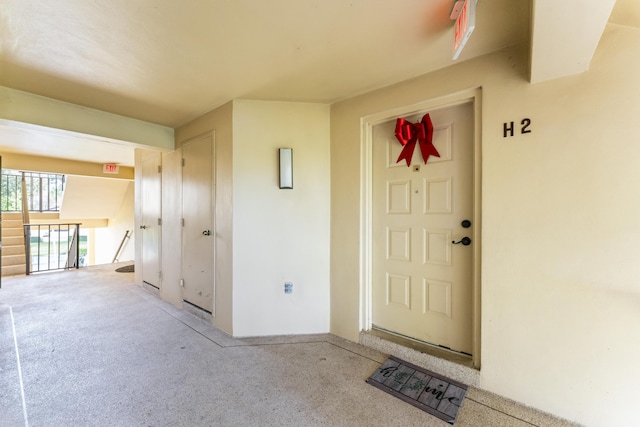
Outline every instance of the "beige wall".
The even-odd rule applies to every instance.
[[[234,336],[270,335],[329,332],[329,106],[319,104],[235,100],[234,104],[233,123],[233,192]],[[293,148],[293,189],[278,189],[278,149],[282,147]],[[284,282],[293,282],[293,294],[284,294]]]
[[[130,179],[134,179],[134,171],[132,167],[120,166],[118,174],[104,174],[102,164],[61,159],[47,157],[24,155],[12,153],[1,153],[3,162],[3,168],[16,170],[38,172],[100,177],[113,178]]]
[[[162,220],[161,249],[160,254],[161,258],[162,280],[160,287],[160,294],[162,298],[177,306],[182,306],[182,289],[179,284],[182,277],[181,255],[182,251],[182,227],[181,223],[182,213],[182,198],[181,177],[182,171],[181,160],[182,156],[180,148],[172,152],[162,154],[161,162],[162,166],[161,183],[162,198],[161,215]]]
[[[81,223],[83,228],[87,228],[108,227],[108,218],[103,218],[99,219],[75,218],[60,219],[60,215],[57,213],[49,212],[45,213],[31,212],[29,219],[32,224],[58,224],[77,223]]]
[[[638,101],[640,62],[640,32],[632,28],[608,26],[588,72],[580,75],[534,85],[526,81],[527,48],[523,47],[506,50],[333,105],[331,111],[331,332],[357,341],[361,315],[359,294],[360,168],[360,119],[364,116],[453,94],[471,88],[482,87],[482,209],[482,352],[481,387],[566,418],[590,425],[622,425],[636,417],[636,383],[640,373],[637,357],[640,349],[640,265],[637,261],[637,237],[640,233],[640,194],[636,189],[640,183],[640,143],[640,105]],[[530,117],[532,133],[503,138],[503,123]]]
[[[120,205],[113,216],[108,219],[108,226],[103,228],[96,228],[94,233],[97,244],[95,246],[95,264],[104,264],[111,263],[125,235],[125,231],[129,231],[131,237],[125,240],[120,254],[118,260],[122,262],[134,260],[135,253],[134,236],[134,181],[129,181]]]
[[[214,304],[214,324],[221,329],[229,334],[233,333],[233,303],[232,299],[233,285],[233,261],[232,252],[233,248],[232,209],[233,196],[232,155],[233,134],[232,127],[233,103],[230,102],[206,114],[184,126],[176,130],[176,145],[179,150],[183,142],[208,132],[214,132],[215,180],[215,280],[216,286]],[[163,220],[172,221],[172,216],[164,217],[167,213],[168,204],[173,201],[177,206],[181,206],[181,195],[179,203],[175,191],[181,191],[181,168],[174,165],[163,173]],[[180,262],[174,245],[163,259],[163,268]],[[175,275],[178,269],[171,267],[172,274],[166,276],[164,281],[171,280],[170,286],[174,286],[173,282],[181,277]],[[180,176],[180,182],[175,182],[170,176],[179,170]],[[181,154],[172,158],[174,162],[181,158]],[[171,186],[166,188],[167,180],[172,180]],[[172,209],[171,215],[176,215],[178,210]],[[166,154],[163,162],[167,159]],[[178,238],[175,234],[173,239]]]
[[[123,199],[131,181],[119,179],[100,178],[72,175],[66,175],[65,189],[60,208],[60,219],[75,218],[114,218],[118,213],[121,208]],[[133,211],[130,219],[133,221]]]
[[[214,323],[223,330],[236,336],[245,336],[324,332],[329,330],[329,111],[327,105],[236,100],[200,117],[176,131],[177,152],[185,141],[208,132],[215,132],[215,234],[216,278]],[[179,258],[174,244],[171,248],[164,247],[179,237],[172,225],[180,213],[174,207],[180,205],[180,183],[176,177],[181,171],[174,164],[180,156],[172,153],[163,155],[163,275],[162,292],[169,301],[179,304],[181,291],[174,288],[180,279]],[[294,151],[294,190],[278,189],[278,162],[277,151],[278,147],[292,147]],[[294,282],[294,294],[284,295],[284,281]]]

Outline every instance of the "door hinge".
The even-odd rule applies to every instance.
[[[162,173],[162,166],[160,165],[158,165],[158,173]]]
[[[162,221],[161,218],[158,218],[157,224],[159,225],[157,226],[161,226],[162,225]]]
[[[186,159],[182,158],[182,167],[186,166],[185,165],[185,160]]]
[[[180,279],[179,284],[181,287],[184,287],[184,279]]]
[[[162,271],[159,271],[158,273],[158,277],[161,282],[162,279]]]
[[[183,218],[181,218],[181,224],[183,228],[185,224],[185,219]]]

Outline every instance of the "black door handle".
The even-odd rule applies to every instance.
[[[461,244],[465,246],[466,246],[470,245],[472,241],[471,240],[470,238],[465,236],[460,241],[456,242],[457,241],[452,241],[452,244]]]
[[[202,232],[202,235],[208,236],[211,235],[211,231],[210,230],[206,230]]]

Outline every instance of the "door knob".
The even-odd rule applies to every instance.
[[[469,220],[466,219],[461,222],[461,226],[464,228],[467,228],[471,227],[471,223],[472,224],[470,220]]]
[[[208,236],[211,235],[211,231],[209,230],[204,230],[202,233],[202,235]]]
[[[465,246],[466,246],[470,245],[472,241],[471,240],[470,238],[465,236],[459,241],[458,242],[452,241],[452,244],[461,244]]]
[[[140,229],[144,229],[143,230],[147,228],[147,226],[146,225],[142,225],[141,224]]]

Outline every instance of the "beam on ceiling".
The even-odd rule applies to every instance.
[[[93,136],[91,137],[110,141],[123,142],[135,148],[170,150],[175,149],[174,130],[171,128],[85,107],[56,100],[0,86],[0,122],[21,128],[30,129],[46,128],[51,132],[72,133]]]
[[[586,2],[582,0],[532,0],[531,51],[530,79],[531,83],[535,83],[581,73],[587,71],[591,60],[608,20],[616,0],[601,0]]]

